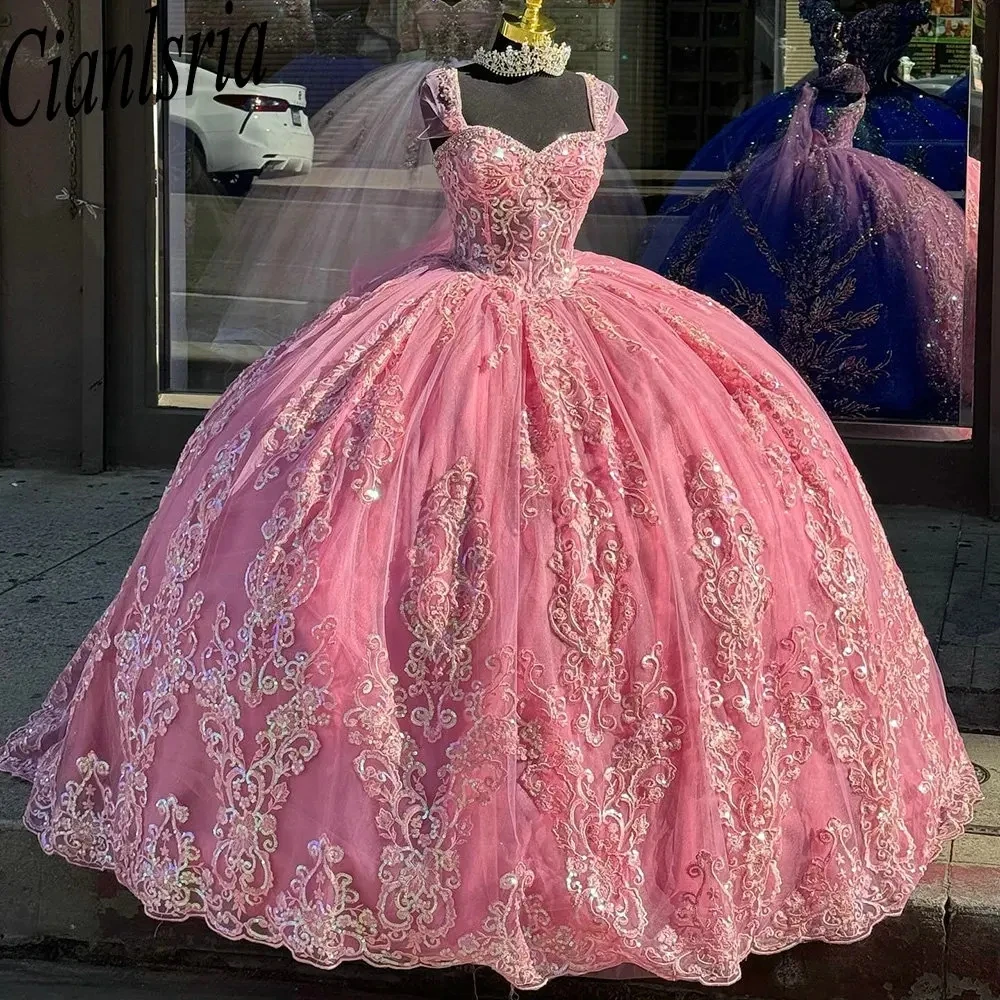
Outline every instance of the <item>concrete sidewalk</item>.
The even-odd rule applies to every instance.
[[[977,814],[975,830],[950,848],[929,872],[904,916],[882,923],[869,940],[848,947],[813,945],[747,963],[744,981],[732,990],[715,991],[653,983],[625,984],[596,980],[560,982],[537,995],[552,998],[749,997],[758,1000],[876,1000],[1000,1000],[1000,741],[987,735],[966,737],[988,796]],[[117,473],[88,477],[52,472],[0,470],[0,734],[6,734],[38,705],[56,676],[116,591],[166,484],[166,473]],[[135,901],[107,876],[76,869],[44,855],[19,823],[27,795],[23,784],[0,776],[0,958],[54,958],[226,968],[280,975],[287,981],[322,982],[331,990],[376,995],[508,997],[510,991],[493,975],[462,970],[444,973],[387,973],[353,965],[329,974],[308,969],[269,949],[229,942],[206,931],[198,921],[160,926],[142,916]],[[968,732],[1000,731],[1000,522],[924,508],[891,508],[881,511],[891,541],[938,657],[960,725]]]

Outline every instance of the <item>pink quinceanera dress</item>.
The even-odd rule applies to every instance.
[[[4,747],[1,767],[34,783],[25,819],[47,852],[114,873],[157,919],[200,917],[221,934],[287,948],[297,959],[327,968],[352,958],[395,968],[473,963],[493,967],[518,988],[537,988],[552,977],[627,966],[659,977],[733,983],[748,952],[775,952],[807,939],[852,942],[901,909],[929,863],[968,820],[979,792],[924,635],[867,494],[834,430],[798,375],[725,308],[633,265],[573,250],[574,237],[601,176],[606,141],[623,129],[611,87],[586,76],[594,127],[534,150],[497,130],[463,120],[457,72],[430,73],[422,100],[447,139],[435,154],[452,221],[454,246],[342,301],[241,375],[190,440],[120,592],[35,716]]]

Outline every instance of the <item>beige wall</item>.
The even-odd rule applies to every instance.
[[[43,106],[32,125],[14,129],[0,119],[0,460],[75,466],[79,464],[81,395],[80,376],[80,220],[74,218],[67,203],[55,200],[61,189],[70,185],[71,165],[68,122],[63,115],[50,123],[43,117],[49,82],[49,67],[20,66],[16,67],[11,90],[15,107],[28,109],[40,98]],[[9,41],[27,27],[41,27],[49,21],[40,0],[19,0],[3,9],[14,12],[11,27],[0,29],[0,42]],[[67,0],[49,0],[57,19],[65,19]]]
[[[815,58],[809,39],[809,27],[799,15],[798,0],[785,0],[785,61],[783,69],[783,79],[786,86],[794,84],[813,71],[816,67]]]

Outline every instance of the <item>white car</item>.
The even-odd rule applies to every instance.
[[[169,103],[170,140],[169,155],[172,176],[180,179],[183,169],[183,188],[189,190],[198,185],[198,175],[208,174],[227,194],[245,196],[257,176],[275,177],[308,174],[313,167],[314,139],[306,113],[306,89],[301,85],[269,83],[239,87],[232,79],[220,90],[216,90],[216,70],[200,63],[195,69],[192,93],[187,94],[190,66],[186,57],[175,58],[180,81],[176,95]]]
[[[929,95],[938,97],[942,96],[956,83],[959,78],[954,75],[938,75],[916,78],[911,78],[908,82]]]

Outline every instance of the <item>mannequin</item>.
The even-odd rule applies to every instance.
[[[459,69],[464,119],[471,125],[486,125],[496,128],[534,150],[540,150],[565,134],[587,131],[593,128],[585,80],[578,74],[569,72],[557,77],[539,73],[523,77],[502,77],[482,66],[474,63]],[[539,44],[549,40],[554,29],[552,22],[537,16],[537,5],[529,4],[529,11],[518,21],[506,16],[493,45],[495,52],[532,43]],[[532,28],[524,25],[531,18],[533,5],[535,9]],[[443,140],[434,139],[431,143],[436,150]]]

